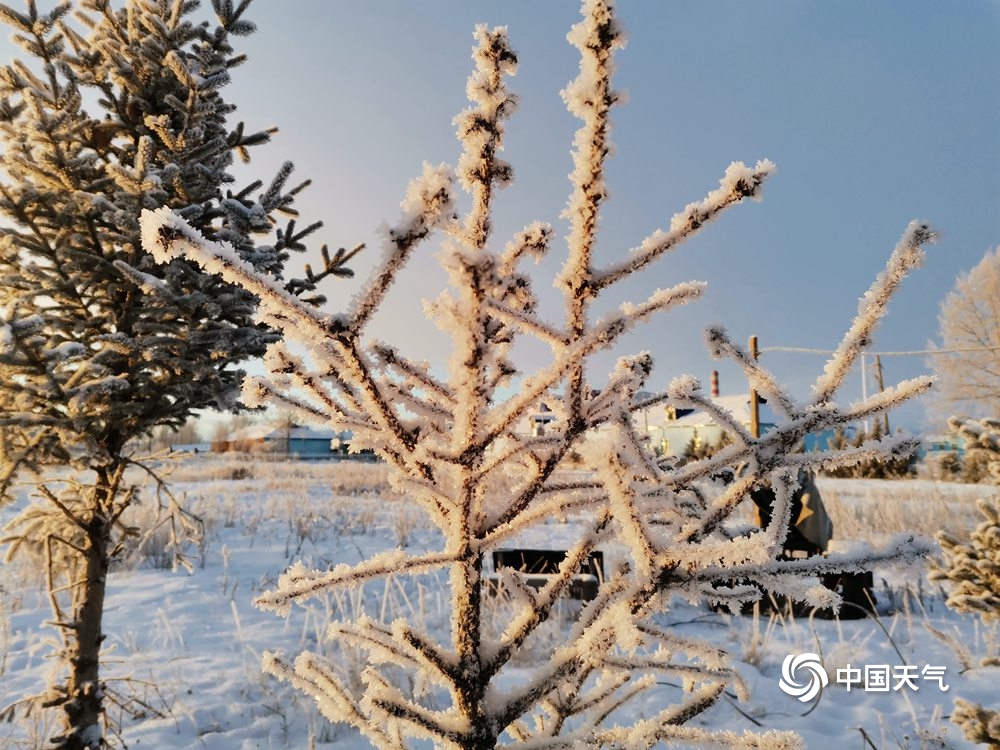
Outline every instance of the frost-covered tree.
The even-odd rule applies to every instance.
[[[757,198],[774,165],[732,163],[717,188],[608,267],[596,267],[593,254],[599,213],[606,196],[604,166],[609,150],[610,111],[620,98],[611,83],[613,53],[625,43],[610,1],[585,0],[582,20],[568,35],[581,54],[580,74],[562,94],[571,112],[583,121],[575,140],[566,256],[556,282],[565,303],[562,320],[546,320],[538,311],[535,278],[522,267],[525,260],[552,252],[554,228],[534,222],[504,245],[492,237],[492,207],[497,191],[512,181],[512,167],[501,159],[505,121],[515,107],[505,81],[518,64],[504,28],[478,27],[468,94],[472,105],[455,120],[464,149],[456,170],[428,166],[407,192],[400,221],[382,233],[382,262],[370,280],[343,311],[327,313],[307,306],[241,260],[231,246],[206,239],[167,209],[143,214],[143,244],[163,262],[186,257],[261,297],[261,319],[284,330],[287,341],[270,346],[265,360],[271,376],[248,380],[242,397],[248,405],[272,404],[305,419],[353,432],[352,449],[372,449],[388,463],[396,490],[424,509],[443,536],[442,548],[424,554],[395,549],[355,564],[314,571],[294,564],[256,604],[287,615],[293,603],[376,579],[447,571],[451,621],[437,628],[404,618],[385,625],[366,617],[330,622],[329,637],[369,654],[359,695],[320,654],[267,655],[264,668],[314,697],[328,719],[354,725],[379,748],[407,747],[411,738],[430,738],[438,747],[648,747],[660,741],[712,741],[738,747],[792,747],[796,740],[786,733],[737,734],[692,727],[688,722],[714,704],[730,684],[746,693],[725,651],[664,626],[662,616],[674,595],[741,606],[769,589],[818,606],[836,605],[836,595],[803,576],[925,553],[928,547],[906,537],[871,555],[778,562],[799,469],[909,452],[913,442],[899,437],[823,455],[795,452],[806,433],[874,416],[928,387],[928,378],[909,381],[850,407],[838,407],[834,397],[904,275],[919,263],[932,233],[923,223],[909,225],[883,273],[863,298],[858,316],[804,404],[796,401],[720,328],[707,332],[712,353],[735,360],[782,418],[778,426],[757,439],[688,377],[677,377],[658,395],[638,398],[654,370],[649,354],[623,356],[608,375],[597,380],[587,366],[595,354],[613,348],[626,331],[701,295],[701,283],[683,283],[597,319],[594,303],[620,282],[642,272],[736,203]],[[442,261],[451,283],[427,308],[454,344],[446,376],[365,333],[414,249],[433,232],[443,235]],[[729,433],[732,442],[712,456],[678,465],[651,455],[633,417],[653,405],[704,409]],[[553,519],[566,519],[580,532],[556,573],[538,590],[509,567],[496,571],[501,600],[488,579],[490,553]],[[591,552],[607,544],[622,552],[576,620],[562,629],[551,627],[558,604]],[[759,484],[773,485],[776,504],[767,528],[732,527],[733,514]],[[631,724],[621,709],[666,680],[683,681],[684,690]],[[547,344],[552,359],[536,371],[519,373],[511,348],[523,336]],[[545,403],[555,417],[540,436],[518,428]],[[587,475],[559,473],[577,450],[595,470]],[[724,488],[710,478],[740,461],[747,470]],[[455,182],[472,198],[468,213],[456,215]]]
[[[1000,620],[1000,504],[981,499],[979,508],[985,519],[971,533],[968,540],[960,540],[951,534],[939,533],[938,538],[944,558],[942,563],[933,566],[929,579],[947,582],[950,586],[946,604],[958,611],[976,614],[986,622]],[[988,743],[992,746],[1000,742],[1000,711],[956,698],[952,721],[962,728],[968,739],[975,742]],[[1000,661],[994,658],[983,661],[985,665],[1000,666]]]
[[[988,251],[976,266],[956,280],[954,288],[942,302],[939,315],[940,353],[931,360],[938,379],[935,394],[935,406],[946,414],[964,413],[976,416],[1000,417],[1000,247]]]
[[[48,580],[66,671],[44,700],[64,710],[65,727],[56,745],[66,748],[97,747],[102,742],[100,656],[106,575],[125,533],[121,518],[136,492],[123,478],[135,439],[160,426],[180,427],[196,409],[233,407],[243,374],[238,363],[261,354],[276,334],[254,320],[255,297],[181,259],[149,275],[155,263],[140,245],[139,211],[167,205],[208,237],[230,243],[248,266],[279,279],[286,258],[316,226],[277,225],[279,212],[293,217],[292,202],[300,187],[288,187],[291,165],[285,165],[267,186],[257,183],[231,190],[234,156],[248,159],[248,149],[269,140],[271,131],[251,132],[227,121],[235,108],[220,93],[243,58],[232,49],[233,39],[255,30],[244,16],[250,1],[213,0],[214,22],[195,20],[196,3],[189,0],[86,0],[60,3],[46,13],[29,0],[21,11],[0,3],[0,18],[11,28],[22,57],[0,67],[0,457],[0,499],[9,500],[13,483],[30,472],[39,477],[37,501],[6,530],[13,549],[32,550],[48,563]],[[318,275],[286,285],[291,293],[309,294]],[[45,471],[55,465],[79,469],[54,481]],[[333,258],[323,272],[335,273],[343,255]]]

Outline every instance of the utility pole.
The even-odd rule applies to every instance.
[[[880,394],[884,391],[883,372],[880,357],[877,353],[875,358],[876,380]],[[889,436],[890,430],[888,412],[883,412],[883,420],[884,434]]]
[[[760,437],[759,396],[756,390],[751,385],[750,390],[750,433],[755,438]],[[750,337],[749,342],[749,353],[751,358],[756,362],[759,354],[757,336],[755,335]]]
[[[861,351],[861,367],[862,389],[862,401],[867,401],[868,394],[867,383],[867,371],[866,356],[864,351]],[[863,423],[863,431],[867,434],[869,430],[869,423],[867,417]]]
[[[750,434],[755,438],[760,438],[760,433],[759,394],[750,382],[750,401],[749,405],[750,411]],[[754,335],[749,338],[748,348],[751,359],[756,363],[759,353],[757,336]],[[754,521],[760,528],[764,526],[762,513],[759,507],[754,503],[752,504]],[[772,504],[768,504],[769,511]]]

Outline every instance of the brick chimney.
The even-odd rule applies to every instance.
[[[719,378],[719,374],[717,370],[713,370],[711,374],[711,393],[712,397],[720,397]]]

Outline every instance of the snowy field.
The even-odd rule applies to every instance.
[[[383,467],[368,464],[291,463],[192,457],[170,469],[172,490],[204,523],[203,537],[185,549],[192,571],[172,570],[165,526],[141,548],[134,549],[110,580],[105,628],[109,726],[121,729],[121,743],[131,748],[367,748],[351,728],[326,724],[306,698],[260,673],[260,657],[267,649],[292,655],[305,648],[323,652],[348,680],[360,685],[359,656],[323,638],[323,623],[341,613],[365,612],[384,621],[406,616],[443,630],[449,626],[448,599],[444,578],[424,577],[393,580],[293,610],[287,620],[253,608],[252,597],[270,587],[292,561],[320,569],[341,562],[354,563],[378,551],[401,546],[413,551],[437,549],[441,539],[416,509],[388,491]],[[730,694],[697,721],[712,728],[798,731],[810,748],[972,748],[948,719],[956,695],[994,706],[1000,693],[1000,668],[979,668],[982,657],[1000,652],[997,630],[946,609],[940,589],[928,583],[925,570],[889,570],[876,573],[879,618],[837,622],[806,618],[733,616],[677,601],[663,620],[686,635],[696,634],[731,651],[752,694],[745,703]],[[38,561],[6,563],[0,570],[0,711],[0,741],[1,748],[41,748],[50,728],[45,711],[29,710],[25,698],[42,691],[52,665],[53,633],[42,624],[50,617]],[[965,532],[979,520],[974,501],[991,489],[921,481],[821,480],[820,488],[834,520],[837,544],[871,543],[903,529],[930,535],[941,528]],[[830,678],[818,701],[803,703],[779,689],[785,656],[815,652]],[[894,686],[904,674],[914,678],[897,690],[877,691],[835,676],[869,666],[873,686],[881,666]],[[681,685],[664,683],[641,704],[630,704],[630,712],[652,714],[677,695]],[[540,537],[522,543],[558,547],[567,530],[554,522]],[[567,627],[579,603],[568,602],[553,627]],[[150,514],[154,504],[148,497],[135,513]],[[622,551],[604,548],[607,567]],[[942,668],[945,692],[933,678],[934,668]],[[0,521],[9,520],[17,506],[0,510]],[[529,648],[520,663],[531,664]]]

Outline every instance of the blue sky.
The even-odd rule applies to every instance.
[[[710,282],[706,298],[631,335],[617,354],[648,348],[658,363],[650,386],[661,386],[683,372],[708,380],[713,367],[721,370],[723,392],[746,391],[738,369],[711,362],[701,341],[704,326],[720,322],[741,342],[756,333],[762,347],[834,348],[851,321],[859,298],[882,267],[910,218],[926,219],[942,232],[925,266],[907,281],[871,347],[875,351],[921,350],[936,336],[938,307],[959,273],[970,269],[1000,238],[1000,79],[995,45],[1000,35],[1000,3],[977,0],[958,3],[911,2],[644,2],[624,0],[618,10],[630,41],[618,58],[617,86],[628,91],[628,101],[616,111],[612,136],[616,149],[607,169],[612,194],[602,221],[597,258],[614,259],[714,187],[730,161],[769,158],[779,166],[760,203],[742,204],[621,290],[615,304],[691,278]],[[577,2],[434,0],[420,3],[383,0],[256,0],[248,15],[259,31],[239,46],[251,56],[225,92],[249,127],[279,126],[280,132],[239,175],[267,177],[287,158],[314,184],[297,201],[304,219],[326,222],[317,239],[334,247],[376,242],[376,226],[395,217],[408,180],[420,172],[422,161],[455,163],[460,152],[451,120],[464,106],[474,24],[506,25],[521,63],[511,85],[522,101],[508,128],[506,157],[515,167],[515,184],[498,197],[494,241],[502,245],[515,230],[535,219],[551,221],[562,237],[574,120],[565,110],[558,93],[576,74],[577,59],[564,34],[579,15]],[[448,342],[422,318],[420,299],[437,293],[442,284],[433,243],[423,246],[373,330],[415,356],[444,364]],[[821,356],[764,351],[764,361],[802,398],[825,363]],[[928,371],[926,357],[883,357],[886,380],[891,382]],[[561,241],[537,273],[547,295],[565,244]],[[919,426],[924,408],[914,404],[900,410],[896,422]],[[526,369],[542,361],[546,350],[526,346],[521,355]],[[327,289],[334,306],[356,286],[342,283]],[[859,373],[842,396],[849,401],[861,395]],[[354,265],[363,278],[375,257],[371,252]],[[594,384],[612,357],[596,362]]]
[[[970,269],[1000,238],[997,175],[1000,170],[1000,79],[995,48],[1000,26],[998,3],[743,2],[651,3],[624,1],[618,8],[630,42],[618,58],[617,86],[628,91],[628,102],[616,112],[613,135],[616,151],[608,166],[612,195],[601,225],[598,256],[610,259],[634,246],[676,212],[714,187],[729,161],[769,158],[779,165],[761,203],[740,206],[622,290],[633,299],[689,278],[709,281],[707,297],[630,336],[622,350],[648,349],[656,356],[655,387],[684,372],[708,381],[712,367],[720,367],[724,393],[747,388],[737,369],[710,361],[701,342],[705,325],[722,322],[739,341],[756,333],[762,347],[834,348],[853,317],[859,298],[880,270],[910,218],[926,219],[942,232],[924,267],[905,283],[873,345],[873,351],[921,350],[936,336],[938,307],[959,273]],[[324,218],[323,240],[335,246],[374,240],[373,228],[394,216],[408,178],[418,173],[422,161],[455,163],[459,150],[451,120],[463,107],[474,23],[507,26],[521,64],[511,86],[522,97],[519,111],[509,125],[506,156],[515,166],[516,182],[498,198],[497,243],[534,218],[552,221],[564,233],[559,215],[567,198],[571,139],[577,123],[565,110],[558,93],[576,73],[577,60],[564,35],[579,13],[572,2],[337,2],[301,0],[289,4],[258,0],[250,17],[260,25],[230,94],[250,124],[276,124],[282,131],[257,166],[290,157],[314,183],[300,201],[303,216]],[[426,246],[405,275],[391,307],[377,320],[376,333],[431,361],[444,361],[446,341],[420,319],[420,299],[441,287],[432,246]],[[803,398],[825,361],[817,355],[764,352],[764,361]],[[926,357],[883,357],[887,382],[928,371]],[[897,422],[920,425],[924,408],[915,404],[899,411]],[[538,269],[545,290],[558,265],[554,258]],[[843,395],[848,401],[861,395],[860,372]],[[541,359],[545,351],[525,348],[525,367]]]

